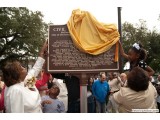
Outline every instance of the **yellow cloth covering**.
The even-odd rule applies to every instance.
[[[102,53],[108,50],[115,44],[116,44],[115,59],[115,61],[118,61],[118,46],[119,34],[117,29],[115,25],[113,24],[109,24],[99,23],[90,13],[86,11],[82,11],[78,9],[72,11],[72,14],[67,24],[70,34],[75,45],[79,50],[93,55],[97,55]]]

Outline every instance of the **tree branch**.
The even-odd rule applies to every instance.
[[[14,54],[14,53],[8,56],[4,59],[0,60],[0,65],[4,63],[6,61],[10,59],[18,59],[27,55],[28,55],[28,50],[26,53],[22,54]]]
[[[2,56],[5,51],[9,45],[11,45],[11,43],[18,37],[18,33],[15,33],[11,35],[13,36],[13,39],[7,42],[6,43],[3,48],[0,50],[0,56]],[[8,39],[4,37],[3,38]],[[13,35],[14,35],[14,36]],[[8,36],[9,37],[9,36]],[[10,36],[11,37],[11,36]]]
[[[4,35],[0,36],[0,38],[6,38],[18,35],[18,33],[14,33],[9,35]]]

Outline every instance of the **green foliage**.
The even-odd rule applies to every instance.
[[[42,45],[47,36],[47,24],[43,22],[43,16],[40,11],[33,12],[24,7],[14,8],[16,7],[1,7],[0,10],[0,64],[3,60],[7,59],[12,58],[12,57],[20,59],[24,57],[29,57],[31,56],[36,57],[39,47]]]
[[[148,30],[147,26],[145,21],[141,20],[140,19],[140,23],[135,25],[134,25],[130,23],[126,22],[123,24],[122,33],[123,46],[126,52],[129,50],[129,49],[135,42],[140,43],[141,43],[144,49],[147,50],[148,55],[146,60],[147,64],[151,67],[156,71],[160,71],[160,39],[160,33],[155,29],[153,29],[153,31]]]

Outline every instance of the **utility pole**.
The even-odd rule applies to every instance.
[[[121,20],[121,13],[122,7],[119,7],[117,8],[118,12],[118,29],[120,36],[120,42],[123,43],[122,38],[122,33]],[[123,72],[123,63],[124,65],[123,61],[124,61],[122,57],[121,56],[120,54],[119,57],[120,59],[119,60],[120,72]]]

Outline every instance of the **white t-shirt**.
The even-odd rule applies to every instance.
[[[119,90],[121,86],[120,81],[116,78],[112,79],[114,80],[109,80],[108,83],[110,88],[110,92],[118,91]]]

